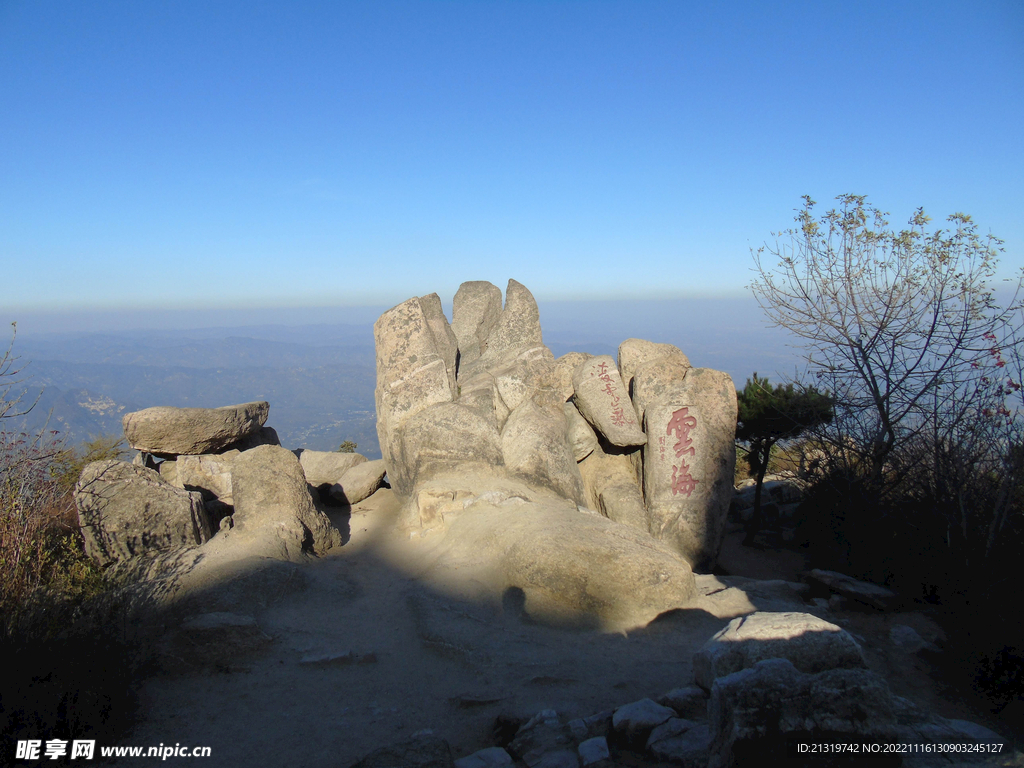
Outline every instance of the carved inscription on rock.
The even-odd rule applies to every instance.
[[[573,374],[574,398],[577,407],[586,419],[613,445],[624,446],[642,445],[647,440],[640,427],[618,370],[613,359],[606,355],[592,358],[582,363]]]

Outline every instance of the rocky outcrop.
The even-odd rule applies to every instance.
[[[228,447],[258,431],[266,422],[269,412],[269,403],[260,401],[218,408],[180,408],[160,406],[126,414],[123,418],[124,431],[130,447],[143,452],[163,456],[207,454]]]
[[[305,449],[298,449],[293,452],[298,459],[304,473],[306,481],[311,485],[318,488],[332,485],[339,482],[343,475],[352,468],[367,461],[366,456],[356,453],[317,451]]]
[[[331,499],[340,504],[355,504],[370,496],[382,486],[386,470],[383,460],[361,462],[345,472],[337,483],[331,485],[329,492]]]
[[[300,559],[304,553],[322,554],[333,546],[340,545],[340,534],[323,513],[314,506],[301,465],[293,453],[279,446],[261,446],[240,454],[232,463],[232,482],[234,501],[233,528],[223,534],[233,541],[241,539],[260,543],[256,549],[265,549],[267,555],[292,560]]]
[[[624,341],[619,345],[617,362],[620,373],[628,394],[632,397],[633,391],[632,387],[634,375],[642,364],[655,360],[666,359],[674,361],[684,368],[691,367],[688,358],[679,348],[669,344],[658,343],[640,339],[632,338]]]
[[[503,427],[501,435],[501,446],[504,462],[509,471],[533,484],[549,488],[558,494],[579,504],[584,504],[583,480],[567,438],[568,428],[563,410],[544,408],[531,399],[524,399],[510,414]]]
[[[485,282],[463,283],[455,297],[451,327],[444,321],[436,295],[410,299],[386,312],[376,321],[378,434],[391,487],[404,504],[399,523],[413,534],[455,536],[469,528],[460,519],[483,515],[478,500],[502,493],[508,484],[522,483],[521,509],[507,509],[494,539],[509,543],[496,557],[506,564],[509,586],[533,592],[535,604],[553,602],[541,612],[578,611],[572,579],[596,586],[618,578],[633,578],[634,570],[619,565],[599,575],[602,562],[650,564],[651,551],[661,558],[674,549],[677,561],[672,567],[656,566],[674,586],[666,590],[643,577],[613,602],[634,601],[646,617],[654,604],[665,610],[684,606],[693,596],[691,567],[710,569],[716,557],[732,492],[736,409],[735,390],[726,374],[693,367],[677,347],[634,339],[623,342],[619,355],[627,380],[613,357],[571,353],[557,360],[543,343],[538,306],[526,287],[511,280],[501,308],[499,289]],[[526,514],[536,505],[548,507],[553,498],[570,502],[570,520]],[[615,548],[586,515],[588,509],[633,533],[615,536]],[[609,610],[604,599],[589,599],[597,621],[621,620],[629,611]],[[528,520],[533,527],[522,534],[528,548],[511,541],[514,520]]]
[[[719,372],[691,367],[685,354],[675,346],[630,338],[620,346],[618,365],[612,357],[572,353],[555,360],[543,343],[538,307],[528,289],[512,279],[500,312],[500,290],[486,282],[463,283],[455,297],[451,329],[437,315],[437,296],[411,299],[386,312],[376,323],[378,432],[391,486],[411,507],[404,521],[428,520],[432,530],[439,530],[439,516],[422,512],[438,506],[418,493],[417,487],[464,464],[468,472],[521,480],[535,488],[547,490],[665,542],[696,568],[710,570],[716,558],[732,493],[736,399],[731,379]],[[458,343],[453,374],[450,337]],[[493,449],[493,432],[498,432],[500,452]]]
[[[303,462],[314,482],[328,490],[354,466],[367,463],[365,457],[355,454],[287,450],[279,446],[275,430],[262,426],[270,406],[266,402],[212,409],[153,408],[127,415],[124,426],[135,444],[149,449],[140,453],[136,463],[98,462],[86,467],[74,492],[88,554],[100,564],[123,563],[120,573],[165,581],[162,596],[172,595],[179,586],[184,596],[191,588],[204,589],[223,568],[233,573],[233,564],[252,558],[298,561],[322,553],[341,542],[341,534],[314,502]],[[349,480],[355,492],[370,492],[379,485],[385,469],[379,461],[375,471]],[[158,453],[164,458],[158,465],[152,456]],[[172,433],[176,425],[184,431],[180,436]],[[149,558],[135,565],[127,561]],[[183,450],[214,452],[176,453]]]
[[[125,462],[109,460],[87,464],[75,488],[75,498],[85,545],[86,554],[102,565],[155,551],[168,550],[183,546],[198,546],[211,538],[211,531],[201,494],[174,487],[162,480],[157,471]]]
[[[653,535],[671,545],[700,570],[710,570],[717,557],[733,493],[733,480],[736,456],[734,443],[737,411],[735,388],[728,374],[708,369],[688,369],[684,379],[647,404],[644,414],[647,442],[643,456],[644,493]]]
[[[231,465],[233,460],[241,454],[237,449],[220,454],[196,455],[179,456],[175,461],[174,483],[188,490],[200,491],[204,495],[204,500],[216,498],[226,505],[234,505],[231,476]]]
[[[461,366],[477,360],[487,348],[487,341],[501,314],[502,308],[502,296],[499,288],[486,281],[471,281],[462,283],[454,296],[451,327],[456,337]]]
[[[413,298],[388,311],[377,320],[374,327],[377,375],[375,394],[379,443],[392,486],[398,494],[409,495],[413,489],[413,478],[408,459],[401,455],[401,427],[410,418],[433,405],[453,402],[454,395],[447,365],[418,298]]]
[[[801,672],[815,673],[834,668],[866,668],[860,647],[850,634],[838,626],[806,613],[782,613],[758,612],[734,619],[722,630],[712,637],[692,658],[696,683],[706,690],[710,690],[715,679],[753,666],[761,661],[771,658],[789,659]]]

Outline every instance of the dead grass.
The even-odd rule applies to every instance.
[[[121,606],[107,594],[102,572],[85,554],[73,499],[73,486],[83,466],[89,461],[121,455],[119,440],[99,440],[79,451],[67,451],[52,433],[45,439],[0,432],[0,653],[4,659],[5,681],[0,693],[0,756],[14,756],[17,739],[59,739],[90,738],[111,741],[129,725],[134,712],[133,678],[137,655],[129,643]]]

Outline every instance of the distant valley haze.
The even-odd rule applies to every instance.
[[[28,416],[4,427],[37,430],[45,425],[64,434],[72,445],[100,435],[120,434],[122,414],[150,406],[213,407],[263,399],[272,404],[268,424],[276,429],[286,447],[334,450],[345,440],[355,441],[366,456],[379,457],[374,414],[375,359],[372,324],[387,307],[360,307],[220,310],[204,315],[218,326],[196,327],[204,313],[173,311],[22,313],[14,351],[24,368],[26,401],[43,392],[38,404]],[[767,328],[762,312],[752,298],[698,298],[604,301],[539,301],[544,340],[557,357],[571,351],[616,355],[618,344],[630,336],[675,344],[686,352],[694,365],[728,371],[739,388],[753,371],[779,379],[796,371],[800,359],[783,330]],[[451,296],[441,298],[450,320]]]
[[[488,280],[503,290],[512,276],[537,297],[545,340],[557,356],[569,350],[612,353],[630,336],[677,344],[696,365],[726,370],[740,387],[753,371],[779,379],[799,366],[784,334],[767,328],[746,287],[753,277],[751,249],[789,244],[786,232],[809,194],[820,218],[844,194],[864,195],[900,230],[922,206],[935,230],[959,210],[1004,242],[996,278],[1014,277],[1024,264],[1024,5],[1018,1],[919,3],[668,2],[664,0],[531,2],[245,2],[241,0],[73,3],[0,0],[0,321],[19,321],[16,348],[43,398],[23,426],[39,427],[46,414],[75,441],[120,430],[119,413],[152,405],[215,406],[266,398],[272,424],[289,447],[332,448],[349,439],[374,456],[372,324],[382,311],[408,298],[436,292],[447,305],[463,280]]]

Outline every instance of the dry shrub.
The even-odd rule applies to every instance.
[[[90,738],[109,744],[125,731],[134,713],[134,674],[139,656],[127,637],[123,607],[106,592],[101,570],[85,555],[73,498],[73,485],[86,462],[121,456],[121,441],[108,438],[95,441],[79,451],[66,450],[55,433],[34,438],[21,434],[0,433],[0,653],[5,660],[5,683],[0,692],[0,754],[13,756],[17,739],[59,739]]]

